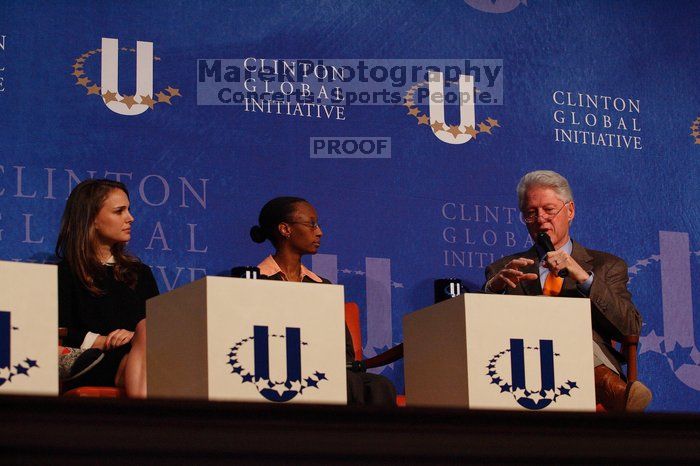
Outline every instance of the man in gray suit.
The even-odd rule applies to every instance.
[[[627,384],[623,379],[621,367],[624,358],[611,346],[611,339],[619,340],[625,335],[639,335],[642,319],[631,300],[631,295],[627,288],[627,265],[622,259],[607,253],[588,249],[570,239],[569,229],[575,215],[575,207],[572,193],[567,180],[557,173],[550,171],[535,171],[527,174],[521,179],[517,189],[520,208],[529,233],[535,245],[529,250],[500,259],[486,268],[486,293],[499,293],[523,295],[542,295],[590,298],[592,315],[596,400],[609,411],[643,411],[652,399],[651,391],[639,381]],[[537,244],[537,234],[547,233],[555,250],[548,252]],[[559,272],[565,270],[567,274],[565,278],[559,277]]]

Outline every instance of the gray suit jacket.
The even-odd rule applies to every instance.
[[[622,355],[612,347],[611,339],[619,340],[623,335],[639,335],[641,329],[642,319],[631,300],[631,295],[627,288],[628,276],[626,263],[621,259],[608,253],[587,249],[574,241],[571,256],[585,271],[595,273],[590,292],[593,340],[597,342],[611,361],[621,371],[620,363],[625,361]],[[539,273],[537,248],[533,247],[526,251],[505,257],[486,267],[486,277],[487,281],[502,269],[513,259],[523,257],[535,260],[534,264],[521,270],[526,273]],[[506,288],[506,294],[521,295],[542,295],[542,288],[539,279],[520,283],[515,289]],[[566,297],[583,297],[570,277],[566,277],[559,296]]]

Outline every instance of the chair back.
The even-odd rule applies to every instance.
[[[355,354],[355,360],[359,361],[363,360],[362,347],[363,349],[359,306],[353,302],[345,302],[345,322],[351,335]]]

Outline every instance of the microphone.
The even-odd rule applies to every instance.
[[[231,276],[237,278],[253,279],[257,279],[262,278],[260,271],[258,267],[250,266],[239,266],[231,269]]]
[[[465,288],[461,279],[453,278],[448,278],[446,279],[438,279],[434,280],[434,285],[435,303],[443,301],[460,295],[469,291]]]
[[[537,235],[536,241],[539,246],[547,252],[555,251],[553,244],[549,235],[545,232],[539,232]],[[563,269],[558,272],[558,277],[564,278],[569,275],[567,269]]]

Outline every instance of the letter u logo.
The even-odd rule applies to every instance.
[[[256,384],[260,381],[270,381],[269,356],[269,330],[267,326],[254,326],[254,371]],[[285,340],[286,344],[286,355],[287,377],[284,383],[285,387],[291,388],[291,382],[301,382],[301,348],[300,329],[287,327]],[[298,392],[294,390],[288,390],[280,394],[276,391],[269,388],[264,388],[260,390],[260,394],[267,399],[274,402],[285,402],[294,398]]]
[[[11,341],[10,312],[4,311],[0,311],[0,369],[10,367],[10,361],[11,353],[10,349],[11,345]]]
[[[459,128],[462,132],[469,126],[476,128],[474,101],[474,89],[472,77],[468,75],[460,75],[459,80],[459,91],[460,119]],[[444,95],[444,78],[442,72],[434,71],[429,71],[429,112],[431,125],[438,123],[446,125],[444,108],[444,104],[435,101],[435,97],[439,95]],[[446,143],[453,144],[464,144],[472,139],[471,134],[458,134],[456,137],[444,130],[437,130],[432,126],[433,132],[438,139]]]
[[[641,338],[642,348],[640,355],[647,351],[653,351],[665,355],[671,368],[678,379],[690,388],[700,391],[700,367],[691,356],[699,350],[695,342],[695,330],[693,310],[693,295],[694,275],[691,268],[691,254],[689,234],[685,232],[659,231],[661,279],[663,314],[663,337],[659,338],[655,331],[652,335],[648,334]]]
[[[554,363],[553,340],[540,340],[539,351],[540,357],[541,391],[555,390],[554,371]],[[523,339],[510,339],[511,370],[512,386],[514,391],[518,389],[526,390],[524,354],[524,346]],[[551,399],[542,399],[536,402],[526,397],[516,398],[516,400],[519,404],[527,409],[536,410],[542,409],[549,405],[552,401]]]
[[[153,43],[137,41],[136,58],[136,86],[133,104],[129,107],[126,103],[117,101],[123,99],[119,92],[119,77],[118,64],[119,46],[118,39],[102,38],[101,67],[101,93],[112,92],[117,94],[117,100],[106,102],[106,106],[115,113],[128,116],[134,116],[145,112],[149,107],[141,102],[144,97],[153,97]]]

